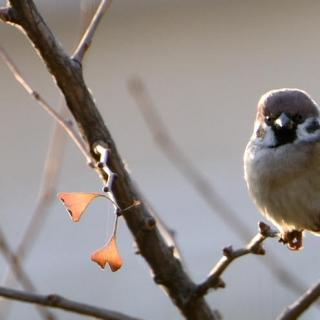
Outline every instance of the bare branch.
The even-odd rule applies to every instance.
[[[55,187],[58,176],[59,170],[64,152],[66,141],[66,136],[64,131],[60,125],[55,122],[51,140],[49,144],[46,158],[42,176],[42,180],[39,188],[38,197],[33,211],[31,215],[31,218],[22,236],[15,255],[19,257],[20,264],[21,262],[22,264],[33,243],[40,231],[48,215],[47,213],[50,207],[52,200],[55,199]],[[2,282],[5,287],[13,287],[16,283],[12,268],[10,268],[5,271]],[[9,310],[10,302],[9,300],[2,300],[0,306],[0,319],[4,319]],[[66,117],[69,113],[65,105],[62,102],[59,113],[62,117]]]
[[[216,289],[220,287],[224,287],[224,284],[221,278],[222,274],[234,260],[245,255],[252,254],[260,255],[264,255],[265,251],[261,244],[268,238],[279,237],[279,233],[271,228],[263,222],[259,222],[259,233],[250,241],[246,247],[237,250],[233,250],[232,246],[227,247],[223,249],[223,257],[219,261],[213,268],[210,273],[208,277],[203,283],[199,284],[195,292],[196,296],[202,296],[206,294],[210,288]]]
[[[171,137],[168,131],[160,117],[148,92],[144,84],[139,78],[136,77],[128,82],[128,88],[144,118],[149,129],[156,143],[160,147],[164,154],[184,177],[190,183],[211,209],[213,213],[218,215],[233,231],[237,235],[245,242],[249,239],[251,233],[244,220],[239,218],[238,216],[226,202],[222,197],[220,197],[214,188],[202,174],[198,169],[189,159]],[[264,264],[279,281],[292,290],[296,291],[300,294],[305,291],[304,285],[300,283],[296,276],[291,275],[289,272],[270,251],[268,257]]]
[[[21,266],[18,258],[13,252],[9,246],[1,229],[0,230],[0,248],[5,258],[19,281],[26,290],[31,292],[35,292],[36,290],[32,282]],[[54,320],[55,318],[53,314],[47,310],[41,307],[37,307],[38,311],[43,318],[49,320]]]
[[[82,140],[76,132],[69,123],[65,120],[45,101],[37,91],[33,90],[23,77],[21,73],[17,67],[8,55],[3,48],[0,47],[0,54],[15,78],[30,95],[40,104],[42,108],[60,124],[77,146],[86,158],[88,164],[94,163],[90,154],[88,151],[86,146]]]
[[[286,308],[277,319],[278,320],[296,320],[303,313],[314,303],[319,299],[320,295],[320,282],[319,282],[312,287],[296,301],[291,305]]]
[[[103,141],[110,150],[110,157],[108,164],[110,169],[118,175],[113,184],[113,192],[120,208],[125,209],[132,205],[138,199],[138,194],[127,172],[110,133],[104,124],[103,120],[83,79],[81,64],[77,63],[67,55],[42,18],[32,0],[9,0],[16,17],[15,23],[23,29],[38,51],[65,97],[68,107],[75,118],[81,133],[89,144],[92,157],[98,159],[94,152],[94,144]],[[217,318],[202,297],[191,301],[190,298],[196,286],[182,267],[180,261],[173,256],[172,251],[168,246],[156,227],[156,223],[149,223],[154,219],[143,203],[139,206],[134,206],[123,214],[125,220],[137,243],[139,251],[146,260],[153,271],[155,281],[163,286],[172,300],[186,318],[194,320],[212,320]],[[97,166],[95,169],[103,181],[107,180],[106,173]]]
[[[166,156],[182,175],[186,178],[199,194],[206,202],[213,211],[244,241],[248,239],[250,234],[250,230],[239,216],[227,206],[225,202],[203,176],[198,169],[188,158],[171,137],[168,131],[160,117],[148,92],[142,81],[136,77],[128,82],[129,91],[134,99],[155,141]]]
[[[140,320],[137,318],[131,317],[118,312],[112,311],[105,309],[82,303],[71,300],[65,298],[55,294],[45,295],[41,295],[23,291],[11,289],[4,287],[0,287],[0,296],[6,298],[23,302],[33,303],[41,306],[45,306],[60,309],[71,312],[92,317],[99,319],[110,320]]]
[[[95,14],[90,23],[79,44],[72,56],[72,59],[81,62],[86,52],[89,48],[92,42],[93,37],[102,18],[105,14],[109,7],[111,6],[112,0],[102,0]]]
[[[20,264],[23,261],[31,246],[34,240],[37,236],[48,214],[46,214],[55,195],[55,186],[66,142],[64,131],[62,126],[60,126],[58,122],[55,122],[51,140],[49,145],[46,159],[43,171],[42,180],[39,190],[38,198],[36,202],[35,208],[32,214],[31,219],[23,235],[15,255],[19,257]],[[81,18],[82,24],[80,34],[84,34],[78,46],[79,49],[81,43],[88,43],[87,48],[91,42],[94,32],[96,29],[101,18],[111,3],[111,0],[108,6],[104,6],[98,10],[99,17],[94,20],[94,15],[89,11],[84,12]],[[4,285],[12,287],[19,278],[15,278],[13,273],[14,269],[10,268],[5,273],[3,280]],[[9,300],[3,300],[1,304],[0,313],[0,319],[5,318],[9,308]],[[63,120],[70,116],[70,113],[63,102],[61,102],[59,115]],[[7,15],[9,20],[9,14],[11,9],[4,7],[6,8],[0,8],[0,16],[2,13]],[[17,67],[9,60],[13,66],[13,70],[17,72]],[[84,36],[91,37],[91,39],[88,39]],[[82,59],[85,52],[83,50]],[[67,126],[71,126],[69,121]]]
[[[58,175],[59,169],[62,159],[64,149],[66,142],[64,131],[62,126],[60,126],[58,122],[55,122],[50,144],[49,144],[45,163],[43,171],[42,180],[39,190],[38,198],[36,202],[35,208],[28,226],[18,247],[16,255],[19,256],[19,260],[22,261],[30,248],[31,245],[36,236],[39,232],[45,220],[46,212],[50,206],[50,203],[55,195],[55,186]],[[60,103],[60,113],[59,111],[60,118],[65,119],[70,116],[70,113],[62,100]],[[13,280],[10,268],[5,274],[3,282],[5,286],[12,285]],[[93,23],[86,23],[84,17],[82,17],[84,31]],[[17,71],[17,67],[9,60],[13,66],[13,70]],[[8,8],[2,8],[5,12],[9,10]],[[90,21],[94,17],[90,15]],[[9,55],[4,55],[6,59]],[[2,309],[0,313],[3,317]],[[97,22],[94,24],[97,26]],[[70,126],[68,121],[68,126]]]

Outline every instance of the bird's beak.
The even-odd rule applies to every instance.
[[[295,124],[285,113],[281,113],[281,115],[276,119],[274,123],[277,129],[287,129],[289,130],[294,128]]]

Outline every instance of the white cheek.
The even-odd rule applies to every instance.
[[[276,145],[277,143],[277,141],[274,132],[271,127],[264,123],[263,122],[262,127],[265,131],[265,134],[263,138],[258,138],[256,135],[256,133],[259,127],[259,124],[256,124],[254,129],[253,138],[254,139],[255,139],[257,144],[261,146],[268,147],[272,147]]]
[[[320,129],[310,133],[305,129],[312,123],[310,122],[314,121],[314,118],[310,118],[312,119],[308,119],[303,123],[298,125],[296,133],[297,133],[297,142],[301,141],[310,142],[315,141],[320,139]],[[317,121],[320,122],[320,118],[317,118]]]

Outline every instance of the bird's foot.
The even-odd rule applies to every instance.
[[[286,231],[281,234],[281,237],[279,241],[287,245],[290,250],[294,250],[295,251],[299,250],[303,248],[303,230],[294,230],[290,231]]]

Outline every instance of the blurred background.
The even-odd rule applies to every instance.
[[[267,90],[283,87],[297,87],[305,90],[320,102],[319,80],[320,66],[319,22],[320,2],[313,0],[252,1],[210,0],[156,0],[115,0],[97,32],[85,63],[85,77],[99,108],[136,183],[160,216],[176,233],[188,270],[195,281],[202,281],[220,257],[222,248],[232,243],[238,249],[257,233],[257,222],[262,219],[249,198],[243,178],[242,154],[252,131],[258,98]],[[93,203],[79,224],[72,223],[61,204],[54,199],[42,229],[24,261],[24,267],[40,293],[58,293],[67,297],[146,319],[178,319],[182,318],[163,291],[154,284],[147,265],[141,257],[136,255],[132,237],[122,220],[119,232],[119,245],[125,264],[119,272],[111,273],[108,268],[103,271],[89,260],[91,252],[102,246],[112,223],[112,208],[101,199]],[[1,109],[0,122],[1,173],[0,177],[1,227],[13,249],[17,249],[34,210],[53,125],[52,120],[16,82],[4,64],[0,62]],[[271,275],[266,266],[269,256],[261,257],[247,256],[233,263],[223,277],[228,287],[208,294],[207,299],[211,307],[220,311],[225,319],[274,319],[285,306],[293,302],[299,293],[285,286]],[[245,242],[203,200],[198,193],[167,159],[156,144],[127,88],[128,79],[137,75],[142,78],[171,136],[212,186],[250,230]],[[0,41],[34,88],[58,110],[59,92],[33,48],[22,33],[8,25],[0,24]],[[320,239],[307,234],[304,251],[296,253],[270,239],[265,246],[305,289],[319,278],[320,257],[318,251]],[[49,25],[67,51],[71,53],[79,36],[81,1],[35,1]],[[55,191],[99,191],[102,187],[94,172],[88,169],[82,156],[72,143],[68,142]],[[6,319],[41,319],[33,306],[14,302]],[[81,319],[78,315],[54,310],[59,319]],[[319,319],[319,310],[311,308],[302,319]],[[3,277],[7,269],[5,260],[0,256],[0,266]],[[85,7],[91,1],[82,1]]]

